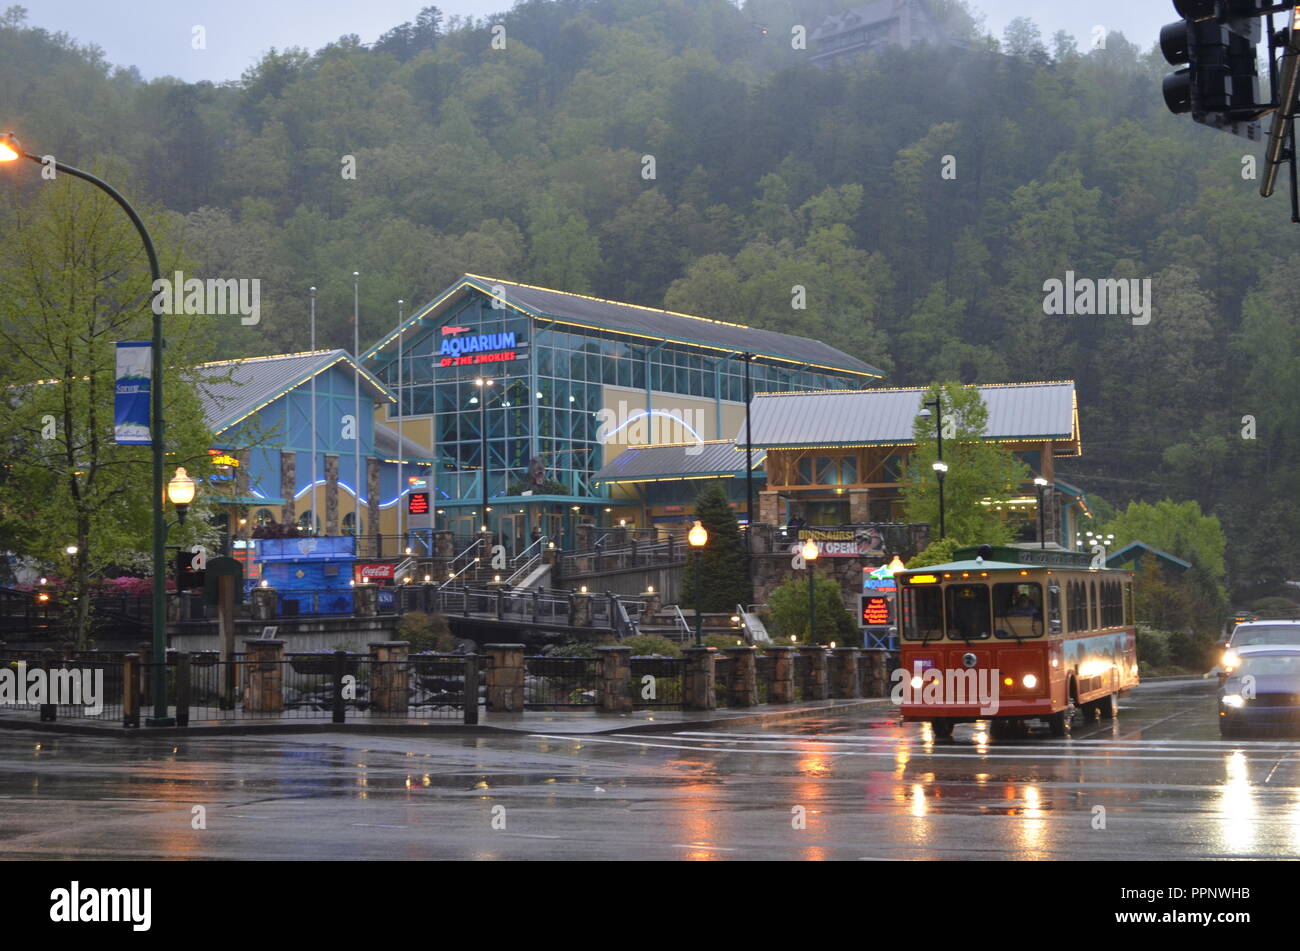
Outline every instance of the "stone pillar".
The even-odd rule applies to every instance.
[[[794,661],[795,651],[793,647],[767,646],[766,652],[771,658],[771,681],[769,685],[768,698],[769,703],[788,703],[794,700]]]
[[[581,523],[576,526],[575,539],[575,543],[577,551],[587,551],[591,550],[596,538],[595,527],[593,523]]]
[[[758,496],[757,520],[771,526],[783,524],[783,510],[779,493],[775,491],[759,491]]]
[[[848,489],[850,521],[854,525],[870,523],[869,498],[869,489]]]
[[[373,457],[366,457],[365,462],[366,470],[367,518],[366,533],[370,535],[379,536],[381,532],[380,511],[380,461]],[[401,553],[404,549],[405,543],[399,540],[394,552]],[[403,487],[398,486],[399,502],[404,502],[400,497]],[[361,530],[358,526],[358,535]]]
[[[335,453],[325,453],[324,459],[325,491],[324,495],[325,505],[325,516],[323,521],[325,534],[329,536],[337,536],[339,532],[339,497],[338,493],[339,479],[339,456]]]
[[[280,494],[284,501],[281,508],[281,523],[296,524],[296,503],[294,497],[296,490],[296,459],[294,451],[280,451]]]
[[[752,554],[764,554],[773,551],[773,527],[772,523],[758,522],[749,529],[752,540]],[[758,514],[756,509],[756,519]]]
[[[245,712],[278,713],[283,712],[283,666],[285,641],[278,639],[246,639],[246,689],[243,705]]]
[[[826,700],[828,695],[826,650],[818,645],[809,645],[800,648],[800,653],[807,658],[808,664],[804,689],[804,700]]]
[[[662,608],[662,596],[660,591],[641,595],[641,599],[644,603],[644,616],[648,617],[659,613]]]
[[[591,604],[591,595],[587,593],[572,594],[573,606],[571,625],[577,627],[593,627]]]
[[[525,671],[524,644],[489,644],[485,646],[489,659],[489,667],[487,673],[487,710],[494,712],[522,712],[524,708],[524,677]]]
[[[251,590],[250,602],[252,619],[259,621],[270,621],[275,619],[277,606],[277,589],[258,585]]]
[[[726,648],[726,653],[730,659],[730,676],[728,685],[728,707],[746,707],[755,705],[758,701],[756,674],[756,648],[751,647]]]
[[[858,671],[858,649],[853,647],[835,648],[831,653],[831,660],[833,673],[831,693],[833,697],[846,699],[859,698],[861,694]]]
[[[864,685],[864,696],[871,697],[880,697],[887,696],[892,685],[888,665],[888,655],[886,651],[872,650],[863,652],[866,667],[863,679]]]
[[[370,683],[370,696],[373,711],[380,713],[405,715],[408,711],[409,697],[409,674],[407,663],[409,643],[405,641],[370,642],[370,655],[373,662]]]
[[[371,583],[358,583],[353,586],[353,612],[356,617],[375,617],[377,613],[378,595],[378,585]]]
[[[683,710],[716,710],[715,679],[715,663],[716,649],[705,647],[692,647],[684,649],[683,654],[686,660],[683,696]]]
[[[597,703],[599,709],[605,712],[626,712],[634,708],[630,691],[630,663],[632,651],[631,647],[596,647],[599,664],[598,670]]]

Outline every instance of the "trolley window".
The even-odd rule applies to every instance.
[[[905,586],[901,592],[903,611],[902,635],[906,640],[928,641],[937,640],[943,638],[942,607],[942,590],[938,587],[919,587]]]
[[[984,584],[952,584],[946,588],[946,616],[949,639],[954,640],[986,639],[990,637],[991,627],[991,608],[989,588]]]
[[[1040,637],[1044,634],[1042,588],[1039,583],[999,583],[993,585],[994,631],[997,638],[1019,638]]]

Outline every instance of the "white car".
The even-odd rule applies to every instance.
[[[1240,666],[1241,661],[1238,648],[1262,646],[1292,646],[1300,648],[1300,620],[1261,620],[1244,622],[1236,626],[1224,647],[1220,663],[1220,684]]]

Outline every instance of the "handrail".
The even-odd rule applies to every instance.
[[[691,635],[691,631],[690,626],[687,622],[681,610],[680,605],[674,604],[673,607],[677,619],[682,629],[684,639],[689,639]]]
[[[464,573],[477,565],[478,558],[469,561],[457,571],[453,572],[446,580],[439,584],[440,591],[452,584]]]
[[[537,555],[540,555],[541,549],[539,546],[543,545],[547,540],[547,535],[542,535],[530,544],[511,559],[512,563],[518,563],[526,558],[530,559],[536,556],[529,554],[535,546],[539,548]]]
[[[403,573],[411,569],[417,562],[415,556],[408,556],[394,568],[394,581],[397,582],[403,575]]]
[[[531,557],[528,561],[517,568],[505,581],[505,586],[514,586],[520,578],[525,578],[541,561],[542,557],[539,551],[539,553]]]

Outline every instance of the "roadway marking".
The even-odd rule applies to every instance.
[[[1161,751],[1239,749],[1245,752],[1258,752],[1274,754],[1280,751],[1300,750],[1300,742],[1267,741],[1268,745],[1243,745],[1241,740],[1168,740],[1152,741],[1130,740],[1077,740],[1066,744],[1055,740],[1030,740],[1017,741],[1009,747],[1006,740],[986,744],[1003,748],[1065,749],[1093,751],[1140,749],[1146,751]],[[928,745],[931,741],[909,736],[884,736],[837,734],[822,736],[802,734],[717,733],[681,731],[670,735],[687,740],[711,740],[717,742],[742,741],[775,743],[790,740],[840,746],[855,744],[876,746],[920,743]],[[641,734],[612,734],[621,737],[633,737]],[[968,743],[961,746],[987,745]]]
[[[1003,752],[997,747],[980,748],[970,745],[967,752],[930,750],[909,748],[895,751],[874,751],[846,749],[819,751],[820,755],[831,756],[897,759],[901,752],[917,758],[988,759],[1041,761],[1046,760],[1072,760],[1095,758],[1087,755],[1087,748],[1071,755],[1062,755],[1027,752],[1023,754]],[[809,750],[799,749],[745,748],[730,749],[691,745],[646,742],[634,734],[617,735],[611,738],[584,737],[579,741],[574,736],[531,734],[532,737],[556,740],[566,739],[584,744],[599,743],[628,746],[682,750],[698,753],[759,753],[802,756],[808,754]],[[1205,756],[1160,756],[1159,762],[1180,762],[1221,763],[1224,757],[1220,754]],[[1142,759],[1143,750],[1107,752],[1095,749],[1093,752],[1118,759]],[[1013,747],[1009,749],[1031,750],[1033,747]]]

